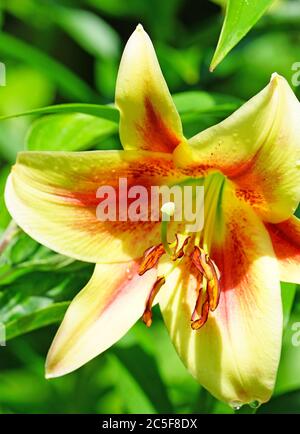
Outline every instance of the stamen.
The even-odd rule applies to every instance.
[[[207,282],[207,289],[209,300],[210,310],[213,311],[216,309],[219,303],[220,295],[220,289],[218,273],[220,277],[219,269],[217,273],[214,262],[209,258],[208,257],[208,262],[211,268],[213,278]]]
[[[195,321],[196,317],[200,317],[201,316],[202,306],[203,288],[203,284],[202,282],[203,276],[200,274],[199,274],[197,292],[198,294],[194,310],[191,317],[191,321]]]
[[[200,318],[196,320],[192,321],[192,322],[191,326],[193,330],[197,330],[201,328],[206,322],[208,318],[209,310],[209,301],[208,292],[206,292],[204,296],[204,301],[202,305],[201,314]]]
[[[187,245],[191,237],[178,234],[175,234],[176,240],[176,242],[174,250],[174,254],[173,254],[172,258],[174,261],[183,257],[185,253],[185,248]]]
[[[220,297],[220,286],[219,282],[220,278],[220,273],[214,261],[210,259],[209,255],[205,253],[205,251],[197,246],[195,246],[192,255],[192,262],[197,269],[204,280],[204,284],[198,294],[196,304],[192,316],[192,328],[196,330],[203,326],[207,320],[209,311],[214,311],[218,305]],[[199,319],[195,320],[196,315],[198,314],[201,308],[201,315]],[[203,295],[203,286],[205,289],[205,295]]]
[[[163,275],[162,277],[158,277],[150,292],[149,296],[147,300],[146,307],[142,318],[147,327],[150,327],[152,323],[152,305],[155,298],[161,287],[164,285],[165,281],[165,277]]]
[[[217,277],[218,280],[220,280],[221,274],[218,267],[217,266],[215,262],[211,259],[210,260],[212,263],[214,267]]]
[[[151,269],[156,266],[158,262],[161,257],[165,252],[165,249],[162,243],[158,245],[150,247],[150,248],[145,251],[142,262],[139,269],[139,275],[142,275],[147,271]]]
[[[204,276],[208,281],[212,279],[213,277],[210,266],[207,262],[208,256],[203,249],[202,249],[195,245],[194,250],[192,256],[192,261],[196,267]]]

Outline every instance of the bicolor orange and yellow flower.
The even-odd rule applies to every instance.
[[[56,377],[75,370],[114,344],[142,316],[148,326],[152,322],[151,307],[156,298],[178,354],[193,376],[217,398],[230,403],[266,402],[270,397],[275,383],[281,348],[282,316],[280,280],[300,283],[300,224],[294,213],[300,200],[300,105],[284,78],[274,74],[269,84],[263,90],[224,121],[187,140],[184,136],[180,119],[159,66],[151,41],[139,25],[126,45],[120,66],[116,89],[116,105],[120,111],[120,137],[124,150],[70,153],[58,152],[21,152],[7,183],[6,202],[12,216],[21,228],[39,242],[60,253],[97,264],[92,278],[70,305],[49,352],[46,365],[46,377]],[[100,185],[117,185],[119,177],[127,178],[129,185],[173,185],[193,178],[193,182],[205,185],[205,224],[201,232],[184,237],[179,226],[170,227],[169,239],[176,242],[169,247],[161,241],[161,222],[102,222],[96,219],[97,190]]]

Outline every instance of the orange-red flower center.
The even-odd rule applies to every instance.
[[[191,318],[191,326],[194,330],[198,330],[206,323],[210,311],[214,311],[218,306],[220,295],[220,274],[216,264],[202,248],[196,245],[192,249],[188,248],[191,237],[185,237],[183,241],[179,245],[179,238],[176,234],[176,240],[171,258],[174,262],[179,261],[184,257],[188,259],[194,267],[197,274],[197,288],[196,286],[197,298],[196,303]],[[151,247],[145,251],[139,270],[139,274],[142,275],[149,270],[157,266],[161,257],[166,253],[163,244]],[[149,328],[152,323],[152,306],[156,296],[166,281],[166,276],[159,276],[152,288],[147,299],[145,310],[142,319]]]

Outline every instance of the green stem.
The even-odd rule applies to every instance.
[[[169,216],[167,214],[163,213],[162,213],[161,232],[161,240],[167,254],[171,257],[172,255],[172,253],[170,249],[167,237],[167,233],[168,225],[169,221],[168,220]]]

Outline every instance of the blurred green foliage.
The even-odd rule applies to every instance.
[[[5,116],[18,112],[33,111],[32,115],[0,121],[0,252],[0,320],[6,324],[7,346],[0,347],[0,412],[52,413],[158,412],[232,413],[231,408],[217,401],[195,382],[179,360],[164,328],[159,312],[155,309],[154,323],[149,331],[140,322],[114,347],[79,370],[62,378],[49,381],[44,379],[44,363],[46,354],[57,327],[70,301],[89,279],[93,267],[52,252],[31,239],[12,223],[4,205],[3,195],[6,178],[18,152],[23,149],[58,150],[119,149],[118,115],[114,108],[104,105],[113,101],[116,74],[123,46],[138,22],[142,23],[152,38],[165,76],[183,121],[185,133],[188,137],[226,117],[248,98],[265,86],[274,70],[284,75],[290,83],[293,75],[292,65],[300,60],[300,2],[279,0],[212,74],[209,68],[223,21],[225,1],[201,1],[201,5],[190,0],[1,0],[0,60],[6,64],[7,85],[0,88],[0,115]],[[300,413],[300,347],[294,344],[294,324],[300,321],[300,294],[295,285],[282,284],[285,329],[282,356],[275,393],[271,401],[259,409],[258,413],[287,412]],[[58,106],[43,111],[33,110],[51,104]],[[65,103],[77,103],[66,108]],[[299,87],[294,90],[299,95]]]

